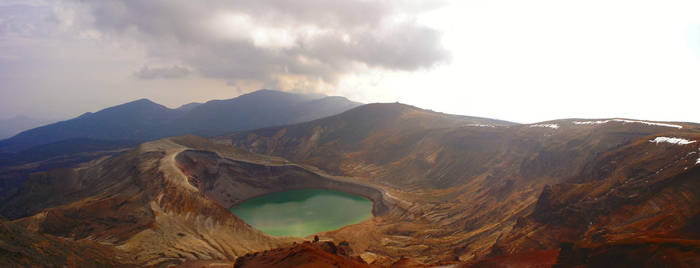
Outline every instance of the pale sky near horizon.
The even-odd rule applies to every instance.
[[[263,88],[344,96],[359,102],[400,102],[447,113],[487,117],[525,123],[564,118],[598,118],[621,117],[650,120],[700,122],[700,1],[595,0],[585,1],[546,0],[489,0],[447,1],[390,0],[382,1],[271,0],[267,1],[218,0],[200,1],[177,0],[126,1],[28,0],[0,0],[0,119],[21,114],[41,118],[68,118],[140,98],[147,98],[172,108],[186,103],[230,98]]]

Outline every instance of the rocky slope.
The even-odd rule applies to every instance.
[[[512,253],[530,249],[564,248],[559,263],[570,265],[598,265],[606,263],[631,264],[655,263],[660,264],[668,263],[673,266],[700,266],[700,228],[698,224],[700,196],[700,163],[697,142],[686,144],[678,144],[640,139],[602,155],[578,176],[556,185],[546,186],[541,193],[532,213],[518,222],[510,233],[499,240],[494,247],[500,253]],[[700,141],[700,134],[684,134],[688,141]]]
[[[472,262],[503,255],[507,256],[535,250],[545,251],[560,250],[567,243],[574,243],[574,247],[597,248],[640,237],[696,240],[699,189],[698,185],[700,134],[697,125],[661,123],[623,119],[595,120],[561,120],[528,125],[515,125],[453,117],[399,104],[373,104],[360,107],[336,116],[301,124],[237,133],[217,139],[255,152],[279,156],[379,186],[388,194],[407,203],[407,213],[387,217],[324,234],[327,238],[349,241],[359,253],[365,251],[388,257],[411,256],[426,262],[451,261]],[[556,261],[557,255],[544,254],[550,263]],[[683,139],[689,143],[677,143],[663,137]],[[359,232],[370,234],[362,237],[353,236]]]
[[[662,123],[624,119],[586,120],[571,119],[524,125],[489,119],[447,115],[400,104],[375,104],[362,106],[338,115],[304,123],[235,133],[210,140],[189,136],[147,142],[132,150],[100,158],[76,167],[35,173],[18,193],[0,206],[0,213],[11,220],[10,224],[38,234],[39,238],[77,248],[86,243],[98,243],[96,259],[127,265],[180,265],[195,267],[202,265],[277,266],[326,265],[347,262],[348,267],[385,266],[421,267],[425,265],[482,266],[593,266],[610,263],[623,266],[646,265],[691,267],[699,265],[700,161],[700,126],[687,123]],[[303,188],[325,188],[363,195],[374,201],[374,218],[319,235],[323,241],[343,242],[343,253],[301,243],[301,238],[273,238],[253,229],[227,211],[234,204],[264,193]]]
[[[58,168],[69,167],[98,158],[115,154],[124,151],[128,148],[139,144],[128,141],[114,141],[83,139],[78,138],[66,140],[34,147],[16,154],[0,154],[0,200],[4,200],[14,194],[20,187],[26,178],[32,173],[42,171],[47,171]]]
[[[378,216],[400,213],[402,209],[396,205],[397,200],[387,197],[381,190],[370,184],[354,183],[347,178],[332,176],[309,167],[296,165],[282,158],[260,155],[193,136],[185,136],[144,143],[132,150],[94,160],[76,167],[33,173],[20,191],[0,206],[0,214],[12,220],[8,223],[36,233],[49,241],[60,241],[73,249],[78,245],[93,243],[106,252],[104,258],[120,265],[159,266],[171,264],[186,265],[201,263],[231,263],[243,254],[271,249],[301,241],[300,238],[274,238],[253,229],[230,213],[228,208],[241,201],[263,194],[291,189],[320,188],[349,192],[365,196],[374,201],[374,214]]]
[[[58,238],[48,235],[38,234],[20,226],[15,223],[0,220],[0,263],[5,267],[106,267],[124,267],[124,265],[118,260],[125,257],[114,250],[99,243],[91,241],[75,241]]]
[[[371,267],[361,259],[351,257],[344,247],[338,246],[331,242],[312,243],[307,241],[306,242],[286,248],[281,248],[263,252],[258,252],[240,257],[236,262],[234,267],[239,268],[253,268],[276,267],[282,268],[303,267],[326,267],[330,268],[337,267],[360,268],[367,268]]]
[[[182,144],[194,144],[207,141],[194,137],[181,137],[145,143],[134,150],[92,161],[75,168],[55,170],[33,174],[19,193],[1,206],[0,211],[15,224],[55,240],[79,243],[96,242],[115,252],[115,256],[128,256],[115,259],[122,265],[156,265],[177,264],[192,260],[205,260],[212,259],[233,261],[236,257],[250,252],[275,248],[296,240],[292,238],[273,238],[253,229],[232,215],[228,210],[207,197],[203,192],[191,184],[176,164],[175,158],[184,150],[194,149]]]

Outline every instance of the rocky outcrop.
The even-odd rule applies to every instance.
[[[588,265],[595,266],[607,263],[633,266],[637,264],[652,263],[681,267],[686,266],[691,267],[698,261],[698,245],[697,216],[700,212],[698,205],[700,201],[700,169],[695,163],[700,147],[692,143],[684,145],[650,143],[645,139],[606,153],[589,165],[591,169],[565,183],[544,187],[532,213],[521,219],[511,232],[500,239],[493,248],[497,254],[515,254],[532,249],[562,248],[558,262],[564,266]],[[700,135],[694,135],[691,139],[699,139]]]
[[[234,267],[239,268],[253,268],[278,267],[282,268],[287,267],[328,267],[367,268],[371,267],[359,258],[350,256],[332,242],[326,241],[327,242],[312,243],[307,241],[290,247],[275,249],[273,250],[248,254],[237,259]]]

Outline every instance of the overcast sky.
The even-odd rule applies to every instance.
[[[596,118],[619,117],[654,120],[700,122],[700,1],[590,0],[586,1],[542,0],[383,1],[279,0],[256,1],[242,0],[152,0],[146,1],[0,0],[0,119],[21,114],[41,118],[66,118],[140,98],[147,98],[172,108],[190,102],[232,98],[261,88],[340,95],[361,102],[401,102],[448,113],[488,117],[526,123],[562,118]]]

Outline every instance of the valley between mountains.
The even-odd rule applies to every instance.
[[[492,119],[444,114],[398,103],[379,103],[360,106],[310,121],[199,136],[160,137],[134,145],[111,146],[89,151],[60,153],[61,157],[76,161],[37,171],[35,161],[5,166],[14,170],[33,169],[21,176],[21,184],[0,204],[0,263],[8,267],[178,266],[191,267],[226,265],[241,267],[414,267],[446,265],[456,267],[645,266],[700,267],[700,124],[656,122],[626,119],[565,119],[532,124],[519,124]],[[373,202],[373,218],[318,235],[320,241],[311,243],[312,237],[273,237],[253,228],[228,211],[232,206],[265,193],[309,188],[335,190],[366,197]]]

